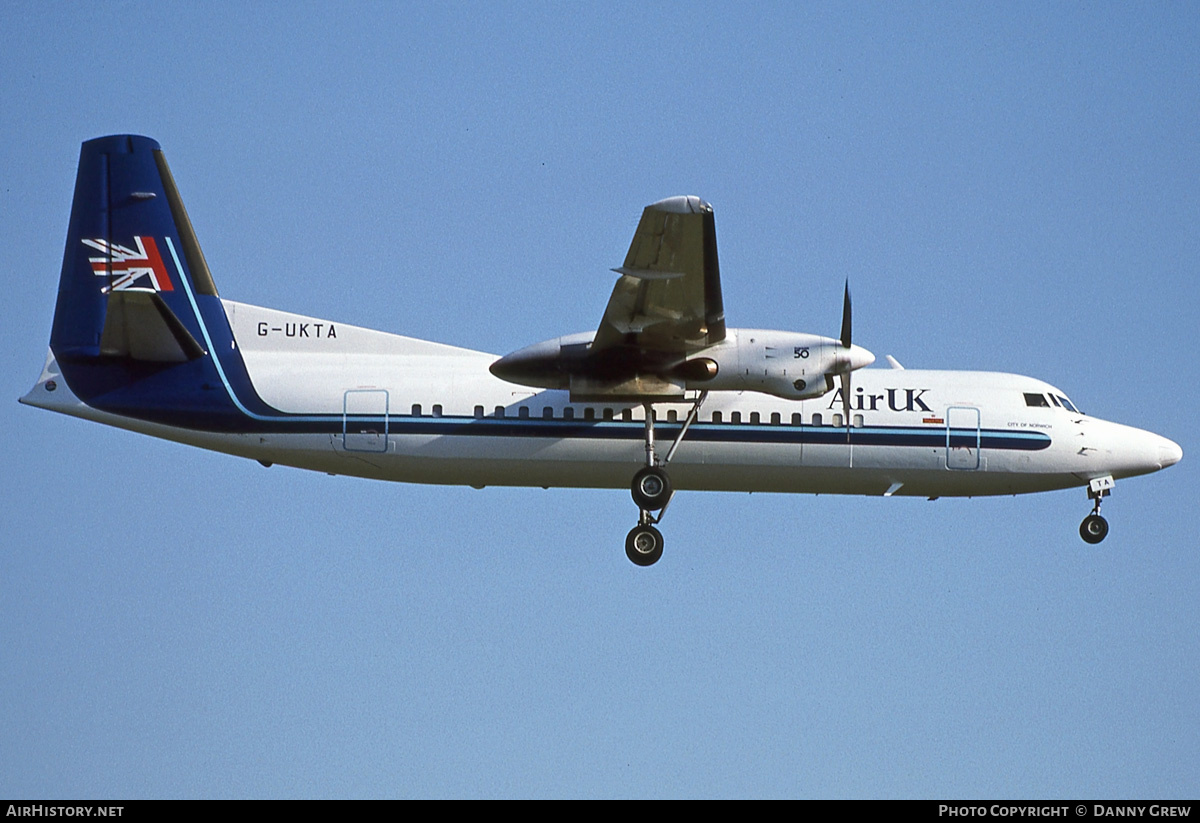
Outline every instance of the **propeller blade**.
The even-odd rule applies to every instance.
[[[845,424],[848,445],[850,441],[851,418],[850,409],[851,376],[853,368],[852,363],[847,363],[845,370],[839,375],[840,379]],[[852,316],[851,301],[847,278],[845,282],[842,325],[840,340],[841,345],[849,353],[852,343]]]
[[[841,344],[844,348],[850,348],[852,342],[851,338],[852,318],[851,301],[847,279],[845,285],[842,323],[840,340]]]

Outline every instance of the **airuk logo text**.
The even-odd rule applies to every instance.
[[[912,411],[931,412],[931,408],[921,399],[928,389],[899,388],[889,388],[885,390],[886,394],[865,394],[862,388],[858,388],[850,400],[850,409],[861,411],[877,411],[884,407],[880,404],[886,399],[886,408],[896,412]],[[839,387],[833,394],[827,408],[832,410],[843,408],[842,391]]]

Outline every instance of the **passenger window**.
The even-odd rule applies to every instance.
[[[823,416],[819,413],[813,413],[811,424],[814,426],[823,426]]]
[[[500,418],[505,418],[505,408],[502,406],[495,406],[495,417]]]
[[[574,418],[574,408],[569,406],[563,409],[563,419],[570,420]]]
[[[761,420],[759,412],[752,412],[750,416],[750,423],[754,425],[760,424]]]
[[[712,414],[712,423],[722,423],[722,413],[719,411],[714,411]]]
[[[791,424],[797,426],[802,425],[802,419],[801,414],[797,412],[791,415]]]
[[[626,408],[622,410],[622,419],[626,421],[632,421],[632,409]]]
[[[780,413],[776,412],[771,414],[771,425],[781,425],[781,417]]]
[[[613,420],[614,416],[614,410],[611,408],[604,408],[602,415],[604,420],[609,421]]]
[[[553,419],[553,407],[546,406],[543,410],[543,419]]]
[[[421,416],[422,412],[422,408],[421,404],[413,404],[411,412],[413,416]]]
[[[741,424],[741,413],[738,411],[732,411],[730,417],[730,422],[734,424]]]
[[[524,406],[520,406],[518,410],[518,418],[529,418],[529,408]]]
[[[673,409],[668,411],[667,416],[668,422],[674,423],[678,422],[678,412]]]
[[[1024,393],[1026,405],[1030,407],[1049,407],[1050,405],[1045,396],[1045,395],[1038,393]]]
[[[434,417],[441,417],[443,412],[443,408],[441,404],[435,404],[432,408],[432,413]]]
[[[484,407],[481,405],[476,405],[474,409],[474,415],[476,419],[480,419],[484,417]]]
[[[590,421],[595,420],[595,409],[591,407],[584,408],[584,419]]]

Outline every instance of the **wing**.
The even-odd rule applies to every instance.
[[[645,208],[623,265],[615,270],[620,275],[591,346],[592,356],[614,349],[637,349],[647,354],[687,354],[724,340],[726,332],[720,284],[713,207],[696,196],[682,196],[665,199]]]

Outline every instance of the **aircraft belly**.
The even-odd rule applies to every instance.
[[[897,495],[956,496],[1012,494],[1078,486],[1080,480],[1069,473],[1023,474],[984,471],[960,472],[945,468],[944,455],[917,448],[858,447],[854,466],[800,463],[800,447],[684,442],[668,467],[677,490],[694,490],[882,495],[897,481],[903,484]],[[343,461],[337,472],[399,481],[456,485],[555,486],[586,488],[625,488],[645,460],[641,442],[588,439],[428,436],[404,435],[390,437],[388,451],[382,454],[351,454],[333,444]]]

